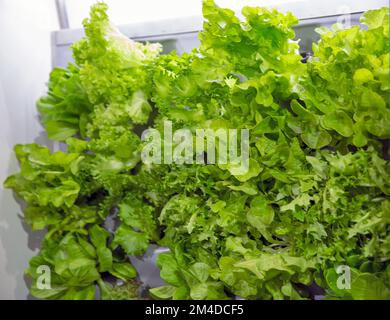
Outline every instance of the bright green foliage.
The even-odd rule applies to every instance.
[[[107,282],[100,280],[99,279],[98,283],[102,297],[102,299],[107,300],[135,300],[139,299],[139,284],[135,281],[128,281],[121,285],[113,285]]]
[[[89,101],[84,90],[81,85],[80,80],[80,70],[76,65],[69,64],[68,69],[55,68],[51,73],[48,88],[48,95],[39,99],[37,106],[49,138],[56,140],[63,140],[79,132],[83,136],[85,136],[86,127],[88,116],[93,107]]]
[[[95,295],[95,287],[94,282],[101,277],[96,267],[96,252],[93,246],[83,237],[77,237],[69,233],[59,241],[44,241],[40,254],[32,259],[27,274],[31,276],[34,280],[31,289],[31,294],[38,298],[55,299],[94,299]],[[47,289],[42,289],[38,287],[39,284],[37,279],[40,275],[38,267],[43,265],[48,266],[51,271],[50,282],[46,283],[51,286]]]
[[[317,126],[316,131],[325,129],[332,137],[332,142],[327,143],[341,150],[346,150],[348,143],[362,148],[368,144],[376,145],[378,139],[386,139],[390,138],[389,79],[389,59],[390,55],[389,38],[389,12],[387,7],[376,11],[370,11],[361,16],[361,22],[367,26],[367,30],[362,30],[358,25],[344,30],[341,25],[335,25],[330,29],[320,27],[317,31],[321,36],[321,40],[313,45],[314,56],[307,63],[307,75],[302,83],[304,90],[301,96],[304,101],[306,108],[313,116],[312,127]],[[311,148],[317,147],[309,141],[304,141]],[[304,129],[304,135],[308,129]]]
[[[38,298],[91,299],[99,295],[104,299],[137,299],[136,269],[128,262],[128,256],[143,256],[151,242],[169,248],[170,252],[159,255],[157,262],[166,285],[149,290],[151,297],[158,299],[229,299],[236,295],[248,299],[310,299],[310,287],[314,282],[323,288],[329,299],[390,299],[390,171],[385,140],[389,138],[389,41],[387,8],[366,12],[360,20],[368,27],[318,29],[322,39],[313,45],[314,54],[306,64],[302,62],[293,28],[299,21],[292,15],[262,8],[243,8],[241,20],[230,10],[217,7],[212,0],[203,3],[204,27],[200,35],[200,47],[180,56],[174,52],[160,56],[161,45],[136,43],[123,36],[109,23],[105,3],[92,6],[90,18],[84,21],[86,37],[73,46],[75,62],[65,70],[55,69],[51,74],[48,94],[37,103],[50,138],[66,142],[67,151],[51,153],[47,148],[34,144],[14,147],[22,169],[5,182],[6,187],[11,188],[26,202],[25,219],[35,230],[48,228],[40,254],[32,259],[27,273],[34,279],[30,292]],[[143,164],[139,158],[143,145],[139,136],[139,124],[162,130],[164,120],[173,121],[173,128],[250,129],[249,171],[244,174],[232,165],[194,165]],[[48,265],[52,273],[52,290],[41,290],[36,287],[38,265]],[[351,269],[351,289],[339,289],[336,267],[347,264]],[[107,273],[123,281],[124,285],[115,285],[106,280]]]

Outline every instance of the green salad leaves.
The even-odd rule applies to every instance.
[[[31,260],[27,273],[32,278],[31,295],[47,299],[135,299],[140,297],[136,270],[130,263],[129,256],[142,256],[152,243],[168,248],[169,252],[158,255],[157,263],[165,286],[149,289],[149,296],[156,299],[231,299],[236,296],[248,299],[313,299],[313,287],[320,287],[321,295],[331,299],[390,299],[390,170],[388,147],[390,135],[389,84],[389,9],[385,8],[366,12],[361,17],[363,26],[319,28],[320,40],[313,44],[313,55],[304,63],[299,53],[299,43],[292,28],[299,23],[293,15],[263,8],[244,7],[239,19],[232,10],[220,8],[211,0],[203,0],[204,29],[199,35],[200,47],[180,56],[176,52],[160,55],[160,44],[138,43],[125,37],[109,22],[104,2],[95,4],[84,22],[86,37],[72,46],[75,62],[64,69],[56,68],[51,72],[47,95],[38,101],[38,108],[49,138],[65,143],[66,151],[51,152],[48,148],[34,144],[15,146],[15,153],[20,162],[20,171],[6,179],[5,186],[14,190],[27,204],[23,214],[33,230],[47,229],[40,253]],[[140,132],[147,128],[161,129],[165,120],[172,121],[174,129],[249,129],[249,171],[244,174],[229,164],[146,164],[141,161],[142,142]],[[50,268],[51,287],[40,288],[40,265]],[[340,287],[340,266],[348,268],[350,280],[349,286]]]

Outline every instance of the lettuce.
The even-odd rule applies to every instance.
[[[299,22],[291,13],[283,14],[275,10],[245,7],[239,19],[232,10],[220,8],[211,0],[203,2],[204,28],[199,35],[200,47],[180,56],[176,52],[160,55],[160,44],[138,43],[126,38],[110,23],[103,2],[92,5],[90,18],[84,21],[86,37],[72,47],[75,63],[51,73],[47,95],[37,102],[49,138],[66,143],[67,151],[50,152],[46,147],[33,144],[16,146],[15,151],[20,163],[20,171],[6,179],[5,186],[14,190],[26,203],[24,217],[34,230],[47,229],[40,253],[32,259],[27,273],[33,280],[30,293],[38,298],[61,299],[133,299],[138,297],[137,271],[130,263],[129,256],[143,256],[151,243],[169,248],[169,252],[160,255],[156,261],[166,285],[150,289],[150,296],[157,299],[229,299],[237,296],[247,299],[313,299],[311,287],[318,284],[329,299],[389,299],[390,217],[390,172],[386,139],[390,138],[388,101],[389,87],[388,73],[389,57],[388,8],[365,12],[360,21],[367,26],[319,28],[321,39],[313,45],[313,56],[305,63],[301,62],[299,43],[292,28]],[[165,119],[173,122],[173,128],[250,129],[249,170],[245,174],[232,165],[146,164],[141,162],[142,142],[139,135],[142,128],[162,129]],[[37,286],[39,265],[48,265],[52,273],[52,289],[40,290]],[[339,289],[337,268],[346,264],[351,270],[351,289]],[[125,283],[121,286],[110,283],[112,277]]]
[[[344,30],[340,25],[335,25],[330,29],[320,27],[317,31],[321,36],[321,40],[313,45],[313,57],[309,58],[307,73],[302,83],[304,89],[301,97],[304,101],[306,109],[318,120],[318,128],[324,129],[332,135],[332,140],[329,144],[341,150],[345,149],[347,145],[353,145],[357,147],[363,147],[367,145],[375,145],[378,139],[388,139],[390,135],[390,112],[388,107],[389,73],[389,23],[388,8],[383,8],[375,11],[369,11],[361,17],[361,23],[366,25],[367,29],[361,29],[358,25]],[[308,143],[308,147],[315,147],[315,145]]]

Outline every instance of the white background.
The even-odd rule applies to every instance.
[[[123,24],[159,20],[159,19],[201,15],[202,0],[104,0],[109,6],[109,12],[110,16],[116,24]],[[97,0],[66,0],[67,8],[68,6],[70,27],[81,27],[81,22],[88,12],[90,5]],[[236,10],[246,5],[258,6],[267,5],[277,5],[282,3],[303,2],[306,0],[216,0],[216,3],[222,7],[227,7]]]
[[[44,141],[40,136],[42,129],[37,118],[35,106],[35,101],[45,90],[45,86],[51,66],[50,49],[50,31],[58,28],[57,17],[53,0],[0,0],[0,299],[26,298],[27,294],[26,285],[23,278],[23,272],[28,265],[28,261],[34,253],[32,247],[32,237],[24,229],[20,218],[21,212],[19,204],[15,201],[11,192],[3,189],[3,182],[9,174],[17,171],[18,167],[12,149],[15,143],[29,143],[35,141]]]
[[[110,17],[115,24],[126,24],[159,20],[161,19],[201,15],[202,0],[104,0],[109,6],[109,13]],[[292,11],[299,19],[317,16],[331,15],[368,10],[365,8],[377,8],[388,5],[388,0],[301,0],[214,0],[220,7],[226,7],[239,12],[243,6],[261,6],[274,7],[282,11]],[[70,28],[80,28],[82,25],[82,21],[88,14],[90,5],[97,0],[66,0],[69,16]]]

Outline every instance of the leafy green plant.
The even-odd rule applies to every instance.
[[[151,297],[158,299],[227,299],[238,296],[248,299],[310,299],[310,285],[318,284],[328,297],[343,299],[390,299],[390,178],[386,139],[390,139],[389,122],[389,57],[388,8],[365,12],[361,20],[367,27],[319,29],[321,40],[313,45],[314,54],[306,64],[302,62],[293,28],[299,21],[292,15],[266,9],[244,7],[241,20],[230,10],[217,7],[212,0],[203,3],[204,29],[199,35],[200,47],[180,56],[173,52],[160,56],[160,44],[140,44],[126,38],[108,21],[106,4],[98,3],[91,8],[91,17],[84,21],[86,37],[73,47],[75,62],[64,69],[56,68],[51,72],[48,94],[37,102],[49,138],[66,143],[67,150],[52,153],[45,147],[34,144],[15,146],[21,169],[6,180],[5,186],[12,189],[26,202],[25,219],[35,230],[47,229],[40,254],[32,259],[27,273],[33,280],[31,294],[39,298],[62,299],[132,299],[137,297],[137,272],[127,257],[143,255],[151,242],[169,248],[170,252],[159,255],[157,262],[166,285],[149,290]],[[208,165],[144,164],[140,156],[143,144],[139,136],[139,128],[151,127],[161,129],[165,120],[172,121],[174,128],[250,129],[250,168],[245,176],[230,165]],[[53,288],[43,290],[36,287],[39,265],[50,266]],[[335,267],[345,264],[351,268],[352,281],[350,290],[337,287],[338,276]],[[119,286],[108,282],[113,277],[125,283]]]

